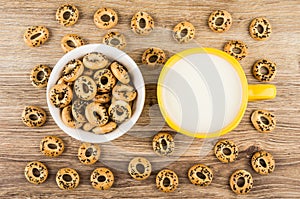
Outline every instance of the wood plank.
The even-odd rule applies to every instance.
[[[299,148],[300,122],[300,26],[296,23],[300,16],[300,6],[298,0],[276,1],[248,1],[244,0],[232,1],[179,0],[151,1],[118,1],[114,0],[102,1],[91,0],[87,2],[77,0],[71,1],[80,9],[80,20],[72,27],[62,27],[54,20],[57,7],[66,1],[28,1],[22,0],[12,1],[0,0],[0,106],[0,198],[151,198],[175,197],[180,198],[234,198],[235,194],[230,190],[228,181],[231,173],[237,169],[247,169],[253,174],[254,186],[249,195],[240,197],[261,198],[300,198],[300,152]],[[60,40],[66,33],[76,33],[83,37],[87,43],[101,43],[102,37],[107,31],[97,29],[92,20],[94,12],[103,5],[117,10],[120,17],[119,24],[113,29],[125,34],[128,44],[125,50],[139,65],[146,83],[147,97],[142,115],[133,129],[125,135],[109,143],[101,144],[101,160],[91,167],[80,164],[77,158],[77,152],[80,142],[70,137],[59,129],[50,115],[47,107],[45,89],[36,89],[31,86],[28,75],[33,66],[43,63],[53,67],[64,53],[60,47]],[[237,128],[223,137],[235,141],[239,148],[240,153],[236,162],[229,164],[223,164],[217,161],[211,149],[218,139],[193,139],[174,132],[165,123],[158,108],[156,94],[156,84],[161,68],[152,69],[141,64],[141,56],[146,47],[155,46],[164,49],[169,57],[183,49],[199,46],[222,49],[225,42],[232,39],[242,39],[249,47],[249,56],[240,63],[245,71],[249,83],[254,84],[260,83],[251,75],[251,68],[257,59],[268,58],[277,63],[278,71],[277,76],[273,82],[277,87],[278,96],[273,100],[249,103],[245,115]],[[158,158],[152,150],[151,139],[160,130],[171,131],[175,138],[176,150],[171,158]],[[252,170],[249,162],[252,154],[259,149],[265,149],[274,155],[276,162],[276,171],[268,176],[260,176]],[[278,123],[275,131],[269,134],[261,134],[254,129],[250,121],[251,112],[258,109],[266,109],[274,112]],[[130,30],[130,19],[134,13],[142,10],[150,13],[155,20],[156,28],[148,37],[137,37]],[[191,184],[187,177],[187,171],[194,163],[203,163],[210,166],[214,172],[213,184],[205,188],[198,188]],[[145,156],[153,163],[154,172],[147,180],[139,182],[132,179],[126,171],[129,160],[137,156]],[[46,124],[41,128],[31,129],[24,126],[19,118],[24,107],[32,104],[45,108],[48,118]],[[109,191],[95,191],[89,183],[89,176],[93,169],[103,166],[110,167],[115,175],[115,183]],[[49,178],[43,185],[35,186],[27,182],[23,173],[26,163],[33,160],[43,161],[49,168]],[[60,191],[55,182],[55,175],[58,169],[63,167],[72,167],[79,171],[81,178],[80,186],[74,191]],[[29,48],[22,40],[23,31],[30,25],[46,25],[50,31],[50,39],[40,48]],[[222,34],[213,33],[207,26],[207,20],[211,12],[217,9],[225,9],[231,13],[234,21],[230,31]],[[265,16],[272,22],[273,32],[269,41],[262,42],[255,41],[249,36],[248,29],[251,18]],[[155,176],[162,167],[172,169],[179,175],[179,188],[174,193],[164,194],[155,188]],[[39,152],[39,142],[45,135],[55,135],[62,138],[66,146],[65,152],[58,158],[47,158]],[[197,32],[195,40],[189,44],[179,45],[170,37],[173,26],[186,19],[194,24]]]

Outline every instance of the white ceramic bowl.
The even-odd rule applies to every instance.
[[[100,143],[110,141],[115,139],[121,136],[131,129],[134,125],[138,119],[142,111],[144,106],[145,96],[145,86],[143,77],[138,67],[134,61],[124,52],[116,48],[101,44],[88,44],[75,49],[64,55],[57,63],[53,69],[50,77],[48,82],[47,91],[47,103],[51,114],[54,120],[59,127],[66,133],[76,139],[85,142],[96,143]],[[115,130],[109,133],[101,135],[97,135],[90,132],[87,132],[81,129],[75,129],[67,127],[63,122],[61,118],[61,113],[60,109],[53,106],[50,102],[48,93],[52,86],[54,86],[61,75],[62,69],[69,61],[73,59],[77,59],[82,57],[86,54],[91,52],[99,52],[107,56],[111,60],[115,60],[121,63],[127,68],[134,86],[137,91],[137,97],[133,105],[132,113],[133,113],[131,118],[118,126]]]

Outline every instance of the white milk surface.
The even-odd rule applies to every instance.
[[[165,110],[170,118],[174,122],[183,129],[191,132],[212,133],[221,130],[232,122],[236,117],[241,107],[242,95],[242,85],[239,77],[235,69],[224,59],[215,55],[201,53],[203,54],[193,54],[181,59],[172,66],[165,77],[163,82],[162,98]]]

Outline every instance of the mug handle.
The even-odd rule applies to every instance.
[[[268,84],[256,84],[254,85],[248,85],[248,101],[266,100],[275,98],[276,96],[276,88],[274,85]]]

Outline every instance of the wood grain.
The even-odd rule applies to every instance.
[[[300,27],[297,21],[300,17],[300,5],[298,0],[279,1],[217,0],[210,1],[200,0],[128,1],[98,1],[94,0],[86,1],[73,0],[69,1],[80,9],[80,20],[72,27],[63,27],[54,20],[57,7],[66,1],[14,1],[0,0],[0,86],[0,194],[2,198],[154,198],[162,197],[191,198],[233,198],[237,196],[229,189],[228,178],[235,169],[245,169],[251,172],[254,178],[254,188],[246,197],[255,198],[300,198],[300,152],[299,148],[300,126]],[[147,97],[144,111],[136,126],[127,134],[112,142],[101,145],[102,150],[101,161],[92,166],[81,165],[76,156],[80,142],[68,136],[56,126],[47,108],[45,89],[36,89],[31,86],[29,76],[31,68],[37,64],[48,64],[52,68],[63,54],[59,44],[63,35],[69,33],[77,33],[89,43],[101,43],[102,37],[107,31],[97,29],[92,20],[94,11],[103,6],[111,7],[119,13],[120,20],[115,29],[125,34],[129,45],[124,50],[140,65],[142,51],[150,46],[156,46],[166,50],[169,56],[183,49],[195,46],[203,46],[221,49],[226,41],[233,39],[243,40],[249,47],[249,56],[241,62],[250,83],[259,83],[253,77],[250,71],[253,64],[258,58],[269,58],[278,64],[278,74],[273,83],[277,86],[278,94],[275,100],[249,103],[245,115],[237,128],[223,137],[235,141],[241,151],[238,160],[230,164],[222,164],[215,158],[211,149],[217,139],[194,139],[172,132],[175,137],[176,152],[172,158],[160,158],[153,153],[151,147],[151,137],[160,130],[170,130],[164,121],[158,109],[156,95],[156,82],[160,69],[150,69],[144,66],[140,66],[147,85]],[[265,149],[274,155],[276,162],[275,172],[268,176],[260,176],[251,169],[249,162],[252,153],[260,149]],[[250,124],[250,113],[257,109],[266,109],[274,112],[278,122],[276,130],[269,134],[258,133]],[[137,37],[129,29],[130,17],[136,12],[142,10],[150,13],[155,20],[156,29],[147,37]],[[147,180],[140,182],[131,179],[126,170],[129,159],[136,156],[144,156],[151,160],[155,171]],[[209,165],[215,173],[213,182],[208,188],[198,188],[188,182],[187,170],[195,163],[203,163]],[[32,129],[24,126],[19,118],[25,105],[36,105],[46,109],[48,116],[46,124],[41,128]],[[115,183],[109,191],[95,191],[89,183],[89,176],[92,170],[101,166],[110,167],[115,175]],[[43,161],[48,167],[50,174],[49,178],[43,185],[35,186],[27,182],[23,173],[26,163],[33,160]],[[180,186],[174,193],[164,194],[155,188],[155,175],[162,167],[172,169],[179,175]],[[265,15],[272,23],[273,31],[270,40],[262,42],[255,41],[248,35],[248,26],[252,18]],[[207,20],[210,13],[217,9],[225,9],[231,13],[234,21],[230,31],[223,34],[214,33],[207,27]],[[40,48],[29,48],[22,40],[23,31],[30,25],[46,25],[50,31],[50,39]],[[55,174],[60,167],[72,167],[80,172],[81,182],[75,191],[60,191],[55,182]],[[177,45],[171,37],[170,31],[175,24],[186,19],[194,24],[197,31],[195,41],[186,45]],[[61,137],[67,146],[62,156],[55,158],[44,157],[39,151],[39,142],[45,135],[55,135]]]

